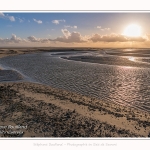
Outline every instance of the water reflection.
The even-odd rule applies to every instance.
[[[85,95],[95,97],[102,100],[109,100],[117,102],[124,105],[130,105],[134,106],[139,107],[148,111],[150,111],[150,69],[148,68],[129,67],[109,65],[107,64],[101,64],[77,61],[61,59],[59,55],[49,55],[52,53],[43,53],[45,54],[39,53],[41,54],[37,54],[23,55],[10,57],[0,59],[0,63],[7,65],[18,70],[35,81],[42,83],[47,84],[53,87],[65,89]],[[120,56],[119,59],[116,59],[117,64],[124,63],[124,59]],[[110,59],[110,61],[114,62],[114,59]],[[135,62],[135,59],[130,59]],[[95,53],[93,51],[92,55]]]
[[[112,101],[117,101],[119,103],[123,105],[132,105],[133,107],[137,106],[136,107],[142,108],[141,107],[138,102],[142,101],[144,99],[140,93],[142,81],[141,77],[143,76],[139,75],[138,69],[137,69],[130,67],[118,67],[115,69],[117,69],[115,77],[113,77],[112,82],[112,84],[109,95],[110,99],[114,100]]]
[[[135,57],[129,57],[128,59],[131,61],[135,61]]]

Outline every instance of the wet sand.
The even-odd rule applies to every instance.
[[[37,48],[39,47],[35,48],[31,47],[32,48],[0,48],[0,58],[8,56],[10,56],[24,54],[30,53],[45,52],[69,52],[75,50],[75,51],[88,50],[88,48],[74,48],[76,49],[72,48],[65,48],[53,47],[55,48],[51,47],[41,47]],[[94,48],[93,50],[95,50]]]
[[[92,98],[88,97],[64,90],[60,89],[55,89],[48,86],[36,83],[22,82],[6,82],[0,84],[0,137],[146,137],[150,136],[150,113],[142,111],[132,108],[125,107],[112,102],[101,101],[100,99]],[[0,57],[8,56],[13,54],[7,54],[3,53]],[[18,52],[14,54],[22,54],[25,52]],[[18,78],[13,81],[18,81]]]
[[[69,60],[78,61],[86,62],[95,63],[101,64],[114,65],[123,66],[132,67],[136,67],[149,68],[150,66],[150,64],[144,63],[143,64],[140,62],[130,60],[127,58],[119,58],[115,57],[101,56],[95,56],[97,57],[93,56],[75,56],[71,57],[61,57],[61,58]]]
[[[8,56],[17,55],[29,53],[41,52],[52,51],[56,49],[57,51],[57,48],[0,48],[0,58]]]

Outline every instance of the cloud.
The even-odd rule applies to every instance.
[[[12,36],[9,40],[9,38],[4,39],[0,38],[0,43],[7,43],[5,44],[9,43],[7,44],[12,43],[19,43],[24,41],[24,39],[22,39],[19,37],[18,37],[14,34],[12,34]]]
[[[26,38],[28,39],[23,39],[19,37],[18,37],[14,34],[12,34],[11,38],[8,38],[4,39],[0,38],[0,43],[3,44],[9,44],[18,43],[22,43],[33,42],[46,43],[50,42],[50,39],[42,38],[37,38],[34,36],[30,36]]]
[[[29,40],[27,41],[33,42],[37,42],[46,43],[50,42],[50,40],[45,38],[37,38],[34,36],[30,36],[26,38]]]
[[[6,16],[4,13],[0,13],[0,18],[6,19],[12,21],[10,22],[14,22],[15,21],[15,17],[14,16],[10,16],[7,14]]]
[[[14,43],[18,43],[22,41],[22,39],[18,37],[14,34],[12,34],[12,36],[10,40],[10,41]]]
[[[100,26],[95,27],[103,31],[110,30],[110,28],[103,28]]]
[[[85,41],[84,36],[83,38],[79,32],[74,32],[70,33],[67,29],[63,29],[61,30],[64,36],[62,38],[61,36],[56,38],[57,39],[50,39],[51,41],[55,41],[67,43],[79,43],[86,42],[86,39]]]
[[[16,19],[18,19],[20,23],[24,22],[26,20],[23,18],[16,17]]]
[[[39,38],[38,40],[37,38],[33,36],[30,36],[26,38],[31,42],[39,42]]]
[[[61,30],[65,37],[68,38],[71,34],[67,29],[63,29]]]
[[[149,41],[149,38],[146,36],[143,36],[139,37],[128,37],[128,41],[138,42],[142,42]]]
[[[14,20],[15,22],[15,18],[12,16],[8,16],[9,20],[13,22]]]
[[[46,38],[44,39],[40,39],[41,44],[42,43],[46,43],[50,42],[50,40]]]
[[[110,28],[102,28],[104,29],[100,29],[103,31],[110,30]]]
[[[77,28],[77,26],[72,26],[75,28]]]
[[[147,38],[145,37],[127,37],[123,35],[117,34],[112,33],[114,34],[104,35],[96,34],[92,35],[89,39],[90,40],[93,42],[127,42],[134,41],[143,42],[147,40]]]
[[[52,20],[52,24],[53,23],[57,25],[61,22],[65,22],[64,18],[63,20]]]
[[[42,44],[47,43],[45,44],[51,43],[49,44],[54,44],[56,42],[63,42],[58,44],[71,44],[73,45],[75,42],[75,45],[80,44],[87,46],[87,44],[104,44],[108,46],[109,44],[115,46],[117,46],[121,44],[130,44],[127,42],[138,42],[136,43],[137,47],[139,44],[140,46],[146,44],[149,46],[150,44],[150,35],[146,35],[142,37],[129,37],[122,35],[113,33],[113,34],[106,35],[94,34],[91,36],[83,36],[78,32],[71,32],[66,29],[62,29],[61,31],[63,35],[54,39],[46,38],[38,38],[34,36],[29,36],[25,39],[18,37],[14,34],[9,38],[4,38],[6,39],[0,38],[0,45],[6,45],[12,44],[16,45],[16,46],[20,44],[20,45],[24,44],[25,45],[30,45],[30,44],[34,45],[34,43],[36,43],[35,45]],[[99,42],[104,42],[102,43],[97,43]],[[117,42],[119,43],[114,43]]]
[[[66,28],[72,28],[77,29],[77,26],[71,26],[67,25],[69,26],[63,26]]]
[[[119,42],[117,41],[122,42],[127,41],[127,40],[124,36],[120,35],[113,34],[109,35],[103,35],[96,34],[92,35],[92,36],[89,40],[93,41],[94,42],[102,42],[100,41],[107,42]]]
[[[24,20],[20,18],[18,18],[20,23],[24,22]]]
[[[102,28],[100,27],[102,26],[97,26],[98,29]]]
[[[0,12],[0,16],[1,18],[5,16],[4,14]]]
[[[147,38],[147,42],[150,38],[150,35],[148,34],[147,33],[144,37],[146,40]]]
[[[42,24],[42,21],[41,20],[37,20],[33,18],[33,22],[34,21],[39,24]]]

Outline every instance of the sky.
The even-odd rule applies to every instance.
[[[89,12],[90,13],[82,12],[84,13],[77,12],[73,13],[69,12],[65,13],[53,12],[46,13],[42,12],[38,12],[14,13],[0,12],[0,47],[5,47],[11,46],[20,47],[24,46],[31,47],[72,47],[115,47],[119,48],[130,47],[146,48],[150,47],[150,13],[134,13],[136,12],[128,13],[119,13],[101,12],[97,13]]]

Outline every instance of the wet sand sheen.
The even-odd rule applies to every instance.
[[[150,111],[149,95],[150,89],[149,83],[150,79],[149,75],[150,71],[148,68],[144,68],[125,66],[117,66],[106,64],[101,64],[84,62],[61,59],[60,57],[64,55],[70,55],[71,51],[70,53],[63,52],[65,53],[55,52],[53,53],[41,53],[31,54],[9,57],[0,60],[1,63],[12,68],[15,68],[31,79],[27,81],[37,82],[51,86],[51,87],[64,89],[84,95],[94,97],[101,100],[108,101],[113,101],[122,105],[130,106],[139,108],[146,111]],[[104,56],[102,63],[110,62],[108,63],[120,63],[120,61],[125,59],[120,58],[113,62],[111,56],[107,61]],[[96,52],[91,52],[91,51],[84,53],[82,51],[80,52],[71,52],[75,55],[79,55],[83,55],[90,54],[94,54],[95,56]],[[96,62],[98,58],[97,57]]]
[[[75,56],[77,57],[73,56],[75,57],[61,57],[61,58],[69,60],[77,61],[86,62],[94,63],[103,64],[114,65],[123,66],[136,67],[149,68],[150,66],[150,64],[149,63],[145,64],[147,63],[142,64],[141,62],[137,62],[136,60],[136,62],[132,61],[127,58],[119,58],[107,56],[96,57],[92,56]]]
[[[23,76],[16,71],[12,70],[0,70],[0,82],[7,81],[14,81],[23,80]]]
[[[0,134],[0,136],[5,137],[145,137],[150,136],[150,113],[131,108],[124,107],[111,102],[102,101],[98,99],[85,96],[68,91],[50,87],[39,84],[23,82],[21,83],[10,83],[0,83],[0,91],[1,89],[0,98],[0,113],[1,125],[6,126],[9,124],[14,125],[26,125],[28,126],[24,133],[19,135],[13,134]]]

